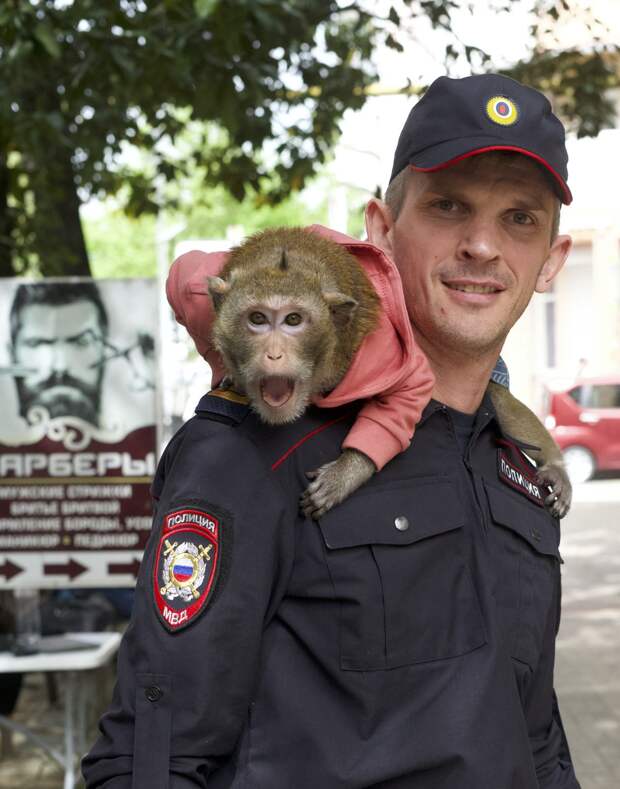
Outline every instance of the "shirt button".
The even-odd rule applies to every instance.
[[[156,702],[162,697],[163,693],[161,689],[157,686],[150,686],[145,689],[145,695],[146,699],[150,702]]]
[[[394,524],[396,528],[400,531],[406,531],[409,527],[409,523],[408,519],[404,516],[399,516],[395,518]]]

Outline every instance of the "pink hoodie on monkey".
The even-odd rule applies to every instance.
[[[380,297],[381,305],[380,321],[376,329],[364,339],[343,379],[328,395],[313,397],[314,404],[323,408],[336,407],[361,399],[367,399],[343,443],[343,447],[356,449],[367,455],[379,469],[409,445],[422,410],[430,398],[434,379],[426,358],[415,342],[407,312],[399,274],[393,262],[379,249],[370,243],[357,240],[319,225],[312,225],[307,230],[344,246],[361,264]],[[166,292],[177,321],[186,327],[198,350],[213,369],[213,386],[221,381],[225,373],[220,356],[211,344],[211,329],[214,318],[213,307],[206,288],[206,277],[219,274],[228,256],[227,252],[209,253],[191,251],[173,261],[166,284]]]

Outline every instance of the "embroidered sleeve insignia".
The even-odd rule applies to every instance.
[[[154,599],[161,622],[169,631],[174,632],[190,624],[205,608],[215,588],[220,564],[220,520],[205,510],[194,506],[188,508],[176,509],[165,516],[153,571]]]

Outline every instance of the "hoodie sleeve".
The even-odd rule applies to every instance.
[[[207,277],[219,275],[229,254],[225,252],[205,253],[196,249],[177,257],[170,268],[166,284],[166,294],[177,321],[186,328],[201,355],[212,368],[214,386],[224,376],[224,369],[220,356],[211,344],[211,333],[215,316],[212,303],[207,290]]]
[[[386,389],[368,400],[359,412],[356,421],[343,442],[343,447],[361,451],[371,459],[379,471],[390,460],[409,446],[417,423],[423,409],[429,401],[434,383],[434,378],[425,356],[419,349],[415,349],[402,367],[402,375]]]
[[[415,340],[408,315],[399,274],[394,265],[381,251],[369,245],[356,245],[355,252],[380,298],[381,308],[378,327],[364,339],[342,381],[327,396],[312,399],[319,407],[335,407],[357,400],[367,400],[358,415],[356,422],[343,443],[343,447],[356,449],[367,455],[379,470],[396,455],[408,447],[423,409],[430,399],[434,383],[434,377],[427,360]]]

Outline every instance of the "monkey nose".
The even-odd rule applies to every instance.
[[[283,356],[282,352],[278,355],[273,355],[269,353],[267,353],[267,356],[269,360],[275,361],[280,360]]]

